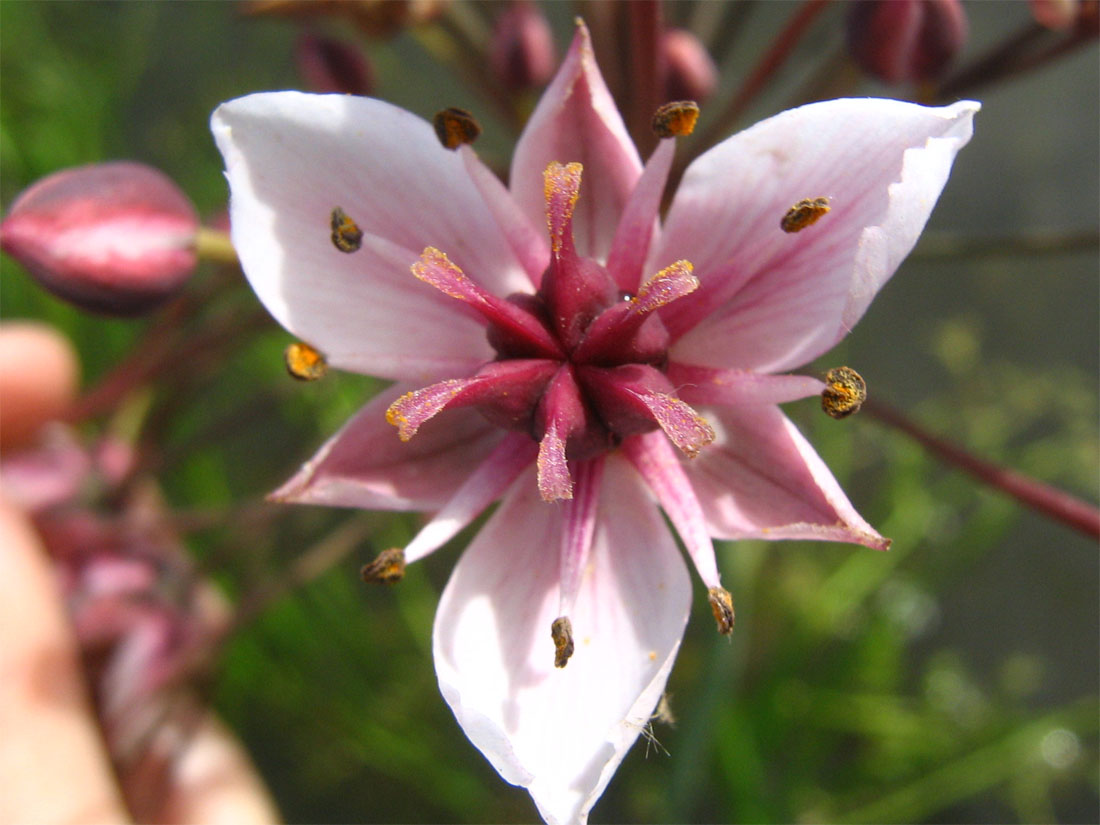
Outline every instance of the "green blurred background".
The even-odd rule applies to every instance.
[[[739,612],[732,642],[716,636],[702,589],[668,690],[675,724],[659,723],[630,753],[591,817],[596,822],[905,822],[1096,821],[1100,570],[1094,542],[1027,511],[932,459],[909,439],[863,415],[837,423],[804,402],[787,406],[868,520],[896,542],[889,554],[833,544],[747,542],[719,547],[720,565]],[[430,653],[431,622],[438,595],[469,532],[418,566],[394,590],[364,587],[356,569],[378,549],[405,543],[417,528],[415,518],[263,505],[261,496],[282,481],[377,388],[372,380],[340,374],[304,387],[286,379],[280,354],[289,339],[272,321],[180,397],[150,400],[164,455],[159,477],[170,505],[214,522],[188,535],[191,551],[234,599],[276,579],[297,555],[346,522],[364,538],[341,564],[270,608],[231,642],[209,686],[211,701],[245,741],[289,822],[529,821],[536,813],[525,793],[504,784],[462,735],[436,688]],[[902,407],[931,430],[1094,502],[1097,497],[1098,276],[1096,251],[935,256],[927,245],[906,262],[852,335],[817,367],[851,364],[866,377],[873,395]],[[292,56],[298,26],[286,20],[244,18],[235,5],[219,3],[61,3],[0,1],[0,199],[5,209],[20,189],[60,167],[115,158],[139,159],[167,171],[210,217],[224,209],[227,192],[206,122],[216,103],[251,91],[300,87]],[[929,227],[934,239],[1097,229],[1100,192],[1097,55],[1091,46],[1056,65],[977,95],[984,107]],[[87,317],[45,295],[5,256],[0,273],[3,318],[45,318],[69,332],[82,354],[87,386],[127,353],[145,324]],[[407,35],[363,42],[378,74],[378,95],[428,117],[443,106],[489,107],[429,57],[432,38]],[[843,39],[839,3],[820,18],[790,65],[742,125],[778,111]],[[972,32],[964,58],[978,54],[1029,20],[1024,2],[968,3]],[[793,5],[758,3],[723,73],[735,87]],[[487,116],[481,153],[504,164],[514,136]],[[562,48],[575,7],[559,3],[548,10]],[[245,315],[255,308],[243,281],[223,311]],[[905,94],[867,81],[859,94]],[[320,28],[354,38],[347,27],[324,23]]]

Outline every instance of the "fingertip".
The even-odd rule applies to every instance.
[[[79,361],[71,343],[58,331],[42,323],[26,321],[0,323],[0,397],[3,405],[0,417],[0,447],[7,448],[20,445],[30,440],[44,423],[60,417],[75,397],[79,380]]]

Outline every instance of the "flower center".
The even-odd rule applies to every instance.
[[[550,163],[544,174],[547,221],[553,254],[536,294],[515,294],[502,299],[483,291],[439,250],[428,247],[411,270],[415,276],[479,311],[488,322],[487,337],[498,357],[470,377],[444,381],[402,396],[387,411],[387,420],[398,427],[400,437],[408,441],[425,421],[449,407],[473,406],[497,426],[529,433],[540,445],[537,465],[539,490],[547,501],[572,497],[572,481],[567,462],[588,459],[617,446],[625,438],[661,428],[678,447],[692,457],[715,437],[712,428],[678,397],[665,374],[669,335],[655,310],[699,287],[689,262],[679,260],[644,283],[636,295],[623,295],[603,265],[576,252],[572,230],[573,213],[580,193],[581,163]]]

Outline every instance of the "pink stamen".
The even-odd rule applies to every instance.
[[[543,395],[536,413],[536,426],[543,429],[537,461],[539,491],[545,501],[573,498],[572,482],[567,464],[566,449],[568,440],[575,432],[584,430],[588,415],[584,402],[570,366],[566,364],[561,367],[550,382]]]
[[[661,321],[651,314],[657,309],[694,291],[699,285],[690,262],[683,260],[676,262],[658,273],[642,286],[637,296],[608,308],[590,326],[584,338],[573,354],[574,361],[609,366],[621,363],[659,363],[664,361],[668,344],[668,336]]]
[[[631,292],[635,291],[642,276],[643,267],[657,221],[661,200],[673,158],[675,139],[665,139],[660,142],[646,163],[644,170],[627,203],[615,234],[607,261],[607,269],[621,288]]]
[[[512,339],[512,349],[534,357],[562,358],[564,354],[557,342],[547,329],[530,313],[505,300],[492,295],[469,279],[458,266],[451,262],[445,253],[433,247],[426,247],[419,260],[411,266],[412,273],[420,280],[431,285],[447,295],[470,305],[481,313],[484,318]]]
[[[478,379],[456,379],[446,380],[403,395],[389,407],[386,413],[387,422],[398,428],[398,434],[402,441],[409,441],[416,433],[421,425],[444,409],[466,388]]]
[[[720,583],[713,545],[702,509],[680,459],[664,436],[655,432],[623,441],[622,450],[627,458],[639,472],[676,529],[704,584],[709,588],[717,587]]]
[[[715,433],[712,427],[687,404],[671,395],[651,392],[639,392],[636,397],[646,405],[661,428],[673,443],[690,458],[697,456],[700,450],[714,440]]]
[[[572,219],[578,198],[583,167],[580,163],[563,164],[551,161],[544,173],[544,186],[547,220],[553,254],[557,256],[563,252],[573,252]]]

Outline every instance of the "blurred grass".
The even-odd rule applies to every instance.
[[[639,740],[593,813],[594,821],[904,822],[1095,821],[1097,814],[1097,565],[1092,543],[1032,515],[934,462],[907,439],[863,418],[834,423],[805,402],[789,409],[868,519],[896,542],[888,554],[829,544],[747,542],[719,547],[721,568],[737,603],[738,627],[731,641],[716,637],[702,591],[668,690],[676,724],[652,723],[657,746]],[[212,685],[212,701],[247,743],[289,821],[529,821],[535,813],[525,793],[506,786],[465,740],[438,693],[430,660],[431,617],[451,564],[472,530],[411,570],[395,590],[364,588],[355,570],[378,549],[405,543],[415,528],[415,518],[379,514],[370,521],[370,538],[345,562],[282,600],[232,640]],[[162,167],[180,181],[205,215],[224,208],[225,186],[205,122],[217,102],[252,90],[297,85],[290,59],[294,30],[289,23],[240,19],[226,4],[0,2],[0,198],[6,206],[22,187],[60,167],[118,157],[133,157]],[[979,452],[1095,501],[1098,465],[1094,256],[1079,254],[1040,262],[1040,274],[985,260],[907,264],[852,338],[818,366],[852,363],[871,380],[871,391],[904,403],[915,418]],[[287,337],[272,323],[177,396],[154,392],[149,420],[158,422],[159,480],[176,508],[224,514],[225,521],[189,537],[195,555],[232,596],[253,592],[351,516],[339,511],[266,505],[259,502],[378,387],[371,380],[339,374],[305,387],[286,380],[280,358]],[[79,347],[90,385],[130,350],[145,324],[86,317],[40,292],[6,257],[0,264],[2,316],[42,318],[65,329]],[[1029,105],[1026,97],[988,105],[932,224],[965,228],[978,203],[1001,196],[980,156],[1013,156],[1016,133],[982,128]],[[449,102],[472,106],[449,78],[440,80],[416,45],[401,37],[368,47],[381,72],[380,94],[426,114]],[[1058,156],[1096,151],[1089,138],[1066,131],[1057,145]],[[222,308],[246,317],[253,298],[239,281]],[[1072,203],[1045,212],[1055,223],[1094,208]],[[1054,151],[1021,127],[1021,144],[1037,153]],[[1011,231],[1030,216],[1007,215],[999,229]],[[1012,5],[975,14],[987,24]],[[508,157],[499,135],[488,151]],[[200,272],[197,288],[219,274]]]

